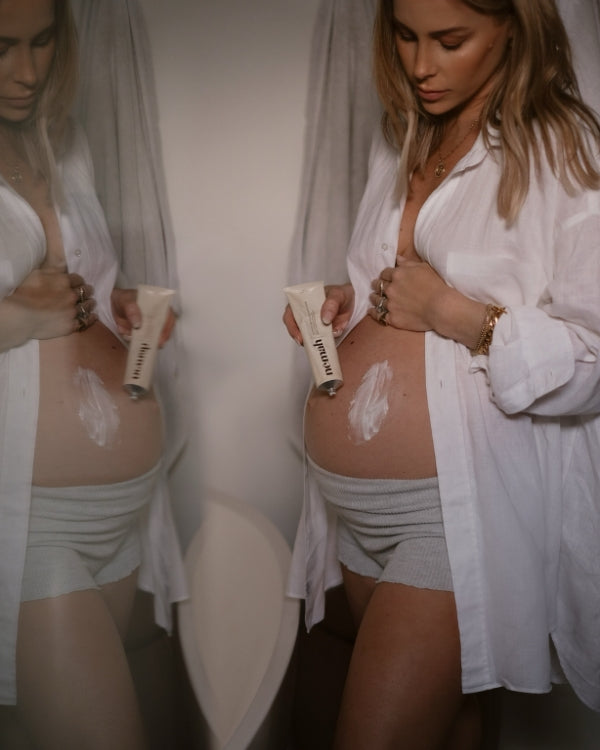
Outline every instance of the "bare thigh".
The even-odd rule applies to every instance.
[[[59,597],[23,602],[20,609],[17,649],[18,718],[41,750],[143,750],[145,745],[139,708],[121,637],[131,610],[135,581],[134,575],[107,587],[104,591],[88,590],[73,592]]]
[[[352,612],[360,623],[347,678],[339,719],[335,750],[400,750],[431,750],[445,747],[463,704],[461,685],[460,646],[454,596],[452,592],[420,589],[400,584],[383,582],[376,585],[373,580],[345,571],[344,579]]]

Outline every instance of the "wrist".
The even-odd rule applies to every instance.
[[[470,350],[478,343],[486,311],[486,305],[482,303],[465,296],[452,287],[447,287],[445,291],[437,296],[432,305],[433,315],[433,330],[443,336],[462,344]]]
[[[486,356],[489,352],[489,348],[492,342],[495,327],[499,319],[507,310],[503,307],[492,304],[487,304],[479,335],[473,347],[471,347],[471,353],[475,356],[481,354]]]

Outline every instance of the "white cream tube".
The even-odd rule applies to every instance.
[[[170,300],[175,294],[174,290],[165,288],[139,284],[138,288],[137,301],[142,314],[142,322],[141,327],[132,331],[123,386],[133,400],[146,394],[150,389],[160,336],[163,327],[167,318]]]
[[[303,337],[304,348],[309,359],[317,388],[328,392],[331,397],[343,383],[340,365],[331,325],[325,325],[321,319],[321,308],[325,299],[324,282],[311,282],[284,288],[294,317]]]

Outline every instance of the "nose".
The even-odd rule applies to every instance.
[[[28,88],[34,88],[38,80],[38,76],[34,58],[32,51],[29,46],[23,45],[19,45],[18,49],[16,49],[14,73],[13,74],[14,80]]]
[[[415,48],[413,66],[413,76],[418,81],[422,81],[432,76],[435,72],[435,63],[430,46],[426,43],[416,43]]]

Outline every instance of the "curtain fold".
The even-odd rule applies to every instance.
[[[289,255],[288,280],[291,284],[319,280],[330,284],[347,280],[346,252],[359,203],[366,183],[369,151],[372,135],[381,117],[381,110],[372,82],[372,33],[376,0],[322,0],[318,9],[311,43],[302,178],[296,220]],[[311,371],[304,351],[298,348],[292,356],[291,395],[291,414],[293,422],[290,441],[296,451],[302,455],[302,418],[304,401],[311,379]]]
[[[593,108],[600,118],[600,5],[599,0],[557,0],[557,4],[569,37],[573,54],[573,60],[583,99]]]
[[[321,0],[312,36],[307,98],[303,172],[297,216],[291,247],[288,279],[292,283],[322,279],[328,282],[343,281],[347,276],[345,258],[351,231],[366,181],[368,156],[372,135],[382,113],[372,82],[372,32],[376,0]]]
[[[121,286],[143,283],[179,289],[174,238],[168,204],[160,141],[159,122],[151,50],[140,0],[71,0],[78,31],[80,48],[80,83],[74,114],[87,134],[95,170],[96,189],[105,213],[122,272]],[[184,443],[184,421],[180,395],[182,375],[177,329],[158,357],[156,376],[166,421],[166,459],[169,466],[180,453]],[[179,299],[173,305],[178,311]]]

